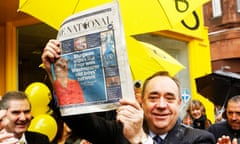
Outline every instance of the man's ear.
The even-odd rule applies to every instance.
[[[182,99],[180,95],[179,98],[178,104],[181,105],[182,103]]]

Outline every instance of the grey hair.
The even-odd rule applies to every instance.
[[[3,109],[8,109],[9,107],[9,101],[14,100],[27,100],[30,106],[31,109],[31,104],[27,96],[24,92],[20,91],[8,91],[10,92],[6,92],[2,97],[2,100],[0,102],[0,108]]]

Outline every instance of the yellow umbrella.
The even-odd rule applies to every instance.
[[[196,8],[200,6],[209,0],[195,0],[193,1],[181,0],[124,0],[119,0],[120,9],[126,35],[130,35],[151,32],[170,28],[179,22]],[[58,30],[61,24],[66,18],[75,13],[103,4],[118,0],[19,0],[19,8],[18,10],[26,13],[36,18],[45,23]]]
[[[131,37],[127,37],[126,39],[127,43],[127,48],[129,61],[134,80],[140,80],[144,81],[147,77],[158,71],[162,70],[166,70],[167,71],[173,76],[177,74],[180,71],[185,68],[183,65],[170,55],[166,52],[159,48],[152,45],[148,43],[138,41]]]
[[[169,21],[170,21],[175,24],[179,22],[185,18],[188,15],[198,8],[210,0],[158,0],[165,12],[168,16]]]

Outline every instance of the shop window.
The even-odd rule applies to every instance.
[[[41,54],[43,49],[45,45],[48,41],[50,39],[56,38],[57,32],[57,31],[48,26],[44,24],[36,24],[32,25],[17,27],[17,34],[18,56],[18,84],[19,90],[25,90],[27,86],[33,82],[42,82],[46,84],[50,87],[51,87],[51,85],[47,76],[46,72],[41,68],[39,66],[41,63]]]
[[[221,0],[212,0],[212,5],[213,15],[214,19],[216,17],[222,16]]]

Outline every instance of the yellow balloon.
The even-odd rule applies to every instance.
[[[55,138],[57,131],[57,123],[55,119],[51,116],[47,114],[42,114],[40,115],[39,115],[32,119],[31,123],[28,129],[29,131],[38,132],[42,134],[47,135],[50,141],[51,141]]]
[[[34,118],[35,117],[41,114],[47,114],[50,110],[51,109],[47,106],[43,107],[44,106],[38,106],[34,105],[33,107],[32,105],[31,114]]]
[[[40,114],[46,114],[49,110],[49,109],[48,105],[52,98],[50,89],[43,83],[39,82],[34,82],[27,86],[27,89],[26,87],[25,92],[27,95],[30,101],[32,108],[31,112],[34,117]]]

